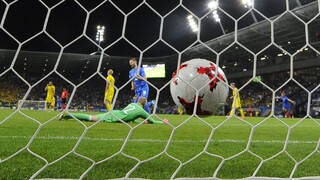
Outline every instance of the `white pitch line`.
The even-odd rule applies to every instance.
[[[78,140],[79,138],[80,137],[68,136],[40,136],[35,138],[37,139],[52,140]],[[118,138],[97,138],[85,137],[81,140],[98,141],[123,141],[126,139]],[[129,139],[129,142],[150,142],[163,143],[167,143],[168,141],[169,140],[153,139]],[[218,139],[216,140],[214,139],[210,141],[212,142],[227,143],[231,142],[232,143],[246,143],[249,141],[243,140],[223,139]],[[206,140],[173,140],[170,142],[179,143],[204,143],[208,141]],[[284,144],[285,142],[286,141],[276,140],[253,140],[252,143],[277,143]],[[31,136],[0,136],[0,139],[31,139]],[[320,142],[316,141],[288,141],[288,143],[295,144],[316,144]]]

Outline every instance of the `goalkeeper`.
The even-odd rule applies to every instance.
[[[147,99],[144,97],[139,98],[139,99],[137,103],[130,103],[128,106],[121,110],[114,110],[110,112],[112,113],[106,113],[95,115],[91,115],[80,113],[76,113],[62,114],[59,119],[59,120],[64,119],[70,119],[75,118],[82,121],[90,121],[95,122],[100,121],[109,123],[120,122],[122,121],[127,122],[133,122],[138,123],[142,122],[136,119],[141,118],[147,119],[144,123],[162,124],[164,123],[168,124],[169,123],[167,119],[165,119],[162,121],[156,120],[150,117],[149,118],[150,114],[146,112],[143,108],[147,102]]]

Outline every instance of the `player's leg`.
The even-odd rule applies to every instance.
[[[179,114],[179,115],[183,115],[184,111],[183,108],[179,107],[178,106],[177,110]]]
[[[82,113],[67,113],[69,114],[64,114],[60,116],[59,120],[66,119],[71,119],[75,118],[82,121],[91,121],[95,122],[99,120],[104,117],[106,116],[104,114],[96,115],[90,115]]]
[[[51,103],[51,98],[50,97],[46,97],[46,105],[45,109],[46,111],[50,109]]]
[[[233,116],[234,113],[236,109],[236,104],[235,100],[233,100],[230,113],[229,112],[229,116]]]
[[[147,100],[148,98],[149,92],[149,88],[147,85],[146,87],[142,89],[140,93],[141,93],[141,96],[146,98]],[[150,112],[150,107],[152,107],[154,105],[155,101],[149,101],[151,102],[147,102],[144,107],[144,110],[148,112],[149,114]]]
[[[239,109],[241,117],[243,120],[245,118],[244,111],[241,107],[241,105]]]
[[[90,115],[82,113],[69,113],[67,114],[63,114],[59,119],[59,120],[64,119],[71,119],[75,118],[82,121],[91,121],[92,117],[92,115]]]
[[[136,89],[135,90],[135,94],[132,100],[133,103],[137,103],[140,96],[141,97],[142,96],[141,91],[140,91]]]
[[[242,119],[246,118],[245,117],[243,109],[242,109],[240,100],[238,99],[236,102],[236,108],[239,109],[240,114]]]
[[[283,117],[287,118],[287,110],[284,106],[282,109],[282,111]]]
[[[105,101],[106,107],[108,111],[111,111],[112,109],[112,102],[114,94],[115,93],[109,92],[106,96]]]
[[[53,101],[52,100],[51,105],[50,109],[51,107],[51,111],[54,111],[55,105],[55,101]]]
[[[66,107],[66,98],[62,98],[62,106],[61,110],[64,110]]]

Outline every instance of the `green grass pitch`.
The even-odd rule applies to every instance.
[[[185,177],[194,178],[212,177],[234,179],[256,176],[261,177],[297,178],[301,177],[320,176],[320,149],[319,145],[320,131],[320,121],[308,118],[302,119],[253,118],[247,117],[244,121],[234,117],[228,118],[221,116],[212,116],[203,118],[193,117],[186,115],[157,115],[162,118],[167,117],[172,125],[167,125],[108,123],[102,123],[82,122],[74,120],[57,121],[58,112],[28,111],[0,110],[0,179],[59,178],[82,179],[110,179],[127,177],[131,178],[160,179],[181,178]]]

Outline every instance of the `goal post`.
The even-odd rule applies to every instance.
[[[19,100],[18,103],[18,107],[20,107],[20,109],[27,110],[45,110],[47,106],[47,105],[46,101],[36,100]]]

